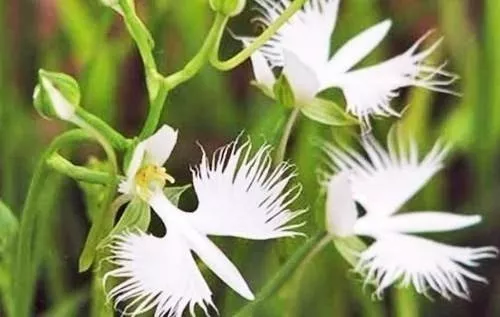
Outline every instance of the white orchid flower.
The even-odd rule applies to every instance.
[[[166,226],[166,236],[158,237],[142,232],[127,232],[117,236],[111,246],[112,255],[110,261],[119,266],[105,275],[104,284],[109,277],[121,278],[121,282],[108,292],[108,296],[115,299],[115,306],[123,302],[128,302],[122,313],[136,315],[156,307],[155,316],[180,317],[188,306],[192,317],[197,305],[208,315],[208,307],[216,309],[211,298],[212,294],[195,261],[193,253],[224,282],[246,299],[253,300],[254,295],[238,270],[224,254],[207,236],[228,236],[259,240],[296,236],[301,234],[293,230],[302,225],[289,223],[304,211],[290,211],[290,205],[298,196],[301,187],[286,189],[294,176],[291,166],[283,163],[274,168],[269,155],[269,146],[263,146],[252,156],[250,142],[240,144],[236,141],[217,150],[210,161],[204,152],[200,165],[192,169],[193,183],[198,199],[198,209],[193,212],[184,212],[171,203],[162,192],[165,182],[173,180],[162,167],[172,152],[177,139],[177,131],[165,125],[154,135],[139,144],[134,151],[126,176],[119,189],[122,193],[137,195],[148,203]]]
[[[486,279],[472,272],[469,268],[478,266],[478,260],[497,257],[498,250],[493,247],[481,247],[475,248],[451,246],[413,235],[417,233],[442,232],[460,229],[479,223],[482,219],[480,215],[457,215],[445,212],[429,211],[395,214],[437,171],[441,170],[447,149],[438,143],[433,148],[421,161],[414,141],[407,146],[399,138],[397,142],[390,143],[388,152],[371,137],[366,137],[361,144],[369,158],[367,159],[350,149],[328,146],[326,151],[330,168],[338,172],[327,181],[327,226],[330,233],[335,236],[345,237],[354,235],[371,237],[375,240],[368,248],[357,255],[358,261],[355,270],[365,275],[365,283],[374,283],[377,287],[375,292],[379,297],[387,287],[398,281],[406,287],[412,284],[418,293],[426,294],[428,289],[432,289],[448,299],[453,295],[463,298],[469,298],[469,289],[466,279],[487,283]],[[365,215],[359,216],[356,207],[356,202],[363,206],[366,211]]]
[[[321,91],[333,87],[338,87],[343,91],[347,104],[346,111],[356,116],[366,127],[370,128],[369,115],[386,116],[399,116],[400,114],[390,106],[390,101],[398,95],[398,90],[403,87],[416,86],[440,92],[456,94],[445,87],[454,82],[458,77],[444,70],[446,63],[436,66],[426,65],[425,60],[441,44],[442,38],[424,51],[417,51],[430,32],[423,36],[411,47],[406,52],[374,66],[353,70],[351,69],[368,55],[385,37],[391,26],[391,22],[386,20],[365,30],[347,42],[331,58],[330,51],[331,37],[335,27],[338,12],[339,0],[309,0],[300,11],[290,18],[266,44],[253,54],[251,58],[256,82],[270,89],[276,81],[273,69],[282,68],[284,74],[287,78],[300,106],[309,102]],[[255,19],[265,27],[271,25],[292,2],[288,0],[257,0],[260,16]],[[246,46],[253,41],[253,37],[238,37]]]

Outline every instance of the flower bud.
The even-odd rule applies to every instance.
[[[221,13],[227,16],[235,16],[241,13],[243,10],[246,4],[246,0],[209,0],[210,5],[213,10],[217,12]]]
[[[76,108],[79,104],[80,100],[80,90],[77,82],[70,76],[60,73],[48,72],[44,70],[39,70],[39,83],[36,87],[33,96],[35,109],[44,117],[50,119],[56,118],[67,121],[73,121],[75,117]]]

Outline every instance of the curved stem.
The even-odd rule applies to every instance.
[[[43,154],[36,167],[34,173],[25,202],[22,212],[21,217],[18,235],[18,241],[14,259],[13,273],[13,295],[15,316],[22,317],[26,317],[30,315],[31,304],[36,276],[36,268],[34,256],[35,253],[34,246],[35,229],[37,221],[37,202],[40,195],[44,190],[44,187],[49,171],[46,161],[51,155],[61,148],[73,144],[90,139],[90,137],[84,130],[74,130],[65,133],[55,139]]]
[[[298,117],[300,112],[300,108],[296,107],[297,108],[294,108],[289,117],[284,128],[282,136],[278,147],[276,151],[276,154],[274,160],[275,164],[278,164],[284,160],[286,152],[287,145],[294,125],[297,120]]]
[[[88,112],[84,109],[80,107],[76,107],[76,113],[78,117],[86,122],[90,125],[94,127],[98,132],[110,142],[113,147],[119,150],[126,150],[130,145],[133,141],[126,138],[110,126],[100,118]],[[77,125],[79,122],[77,119]]]
[[[138,138],[142,140],[148,137],[154,133],[159,123],[164,106],[169,90],[166,86],[164,81],[162,81],[156,98],[152,101],[146,120],[142,129]]]
[[[219,59],[220,39],[218,39],[217,44],[211,55],[211,59],[210,60],[213,66],[220,70],[226,71],[234,68],[239,65],[247,59],[258,49],[268,41],[279,29],[283,25],[298,11],[300,10],[303,5],[307,0],[296,0],[285,10],[284,10],[280,17],[273,23],[259,36],[249,45],[233,57],[226,61],[222,61]]]
[[[220,14],[217,14],[207,37],[198,53],[187,63],[183,69],[163,79],[160,83],[156,96],[153,101],[145,123],[139,137],[143,139],[151,135],[155,131],[160,120],[161,114],[169,91],[190,79],[199,72],[201,68],[205,65],[208,60],[210,52],[212,51],[224,28],[227,22],[227,17]]]
[[[62,174],[74,179],[78,181],[82,181],[95,184],[107,185],[111,185],[116,183],[117,181],[116,177],[107,173],[102,172],[89,169],[81,166],[77,166],[73,164],[62,156],[54,152],[46,161],[48,166]]]
[[[220,45],[218,43],[229,18],[217,12],[215,19],[203,45],[200,50],[191,61],[187,63],[183,69],[169,76],[165,79],[168,88],[171,89],[188,80],[195,75],[208,60],[212,51]]]
[[[146,75],[147,85],[150,101],[156,98],[160,82],[162,78],[157,71],[157,66],[152,51],[154,46],[154,42],[149,31],[137,15],[137,14],[133,5],[133,1],[123,0],[119,0],[119,3],[122,10],[122,14],[127,28],[130,34],[134,40],[139,50],[139,52],[143,61]]]
[[[263,302],[280,290],[280,289],[295,271],[302,265],[310,260],[315,255],[326,245],[325,241],[329,241],[330,238],[325,231],[322,231],[317,233],[306,241],[292,256],[277,273],[261,290],[256,296],[256,299],[245,306],[233,316],[236,317],[244,317],[251,316],[256,308]]]

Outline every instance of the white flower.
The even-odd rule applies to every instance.
[[[457,80],[456,76],[443,70],[446,63],[436,66],[426,65],[425,60],[440,44],[441,40],[422,52],[417,51],[429,33],[420,38],[412,47],[402,54],[374,66],[353,70],[351,69],[368,55],[382,40],[390,29],[391,22],[387,20],[368,28],[347,42],[331,58],[330,51],[331,37],[336,23],[339,0],[309,0],[266,44],[253,54],[251,58],[256,81],[269,88],[274,84],[275,78],[272,69],[282,67],[283,71],[290,83],[293,91],[298,95],[298,106],[308,102],[322,90],[333,87],[338,87],[343,91],[347,104],[347,111],[358,117],[366,127],[370,128],[369,115],[388,116],[400,116],[398,112],[391,108],[390,103],[391,99],[397,96],[400,88],[411,86],[416,86],[451,94],[455,93],[444,87]],[[261,15],[255,19],[266,27],[272,24],[290,4],[290,0],[256,0],[259,5],[258,10]],[[247,37],[238,37],[246,46],[255,39]]]
[[[196,305],[200,306],[207,316],[209,306],[215,309],[209,289],[193,257],[194,253],[223,281],[246,299],[253,300],[254,296],[238,270],[216,245],[209,239],[208,235],[229,236],[260,240],[300,235],[293,230],[302,225],[289,223],[304,211],[290,211],[290,205],[300,193],[300,187],[287,188],[294,175],[291,166],[283,163],[276,167],[272,166],[268,146],[263,146],[252,156],[250,142],[240,144],[236,141],[217,150],[210,161],[204,152],[200,165],[192,169],[193,183],[198,199],[198,209],[191,213],[180,210],[167,199],[162,190],[167,180],[173,180],[162,167],[170,155],[177,140],[177,132],[168,126],[163,126],[157,133],[137,146],[126,174],[127,178],[120,186],[120,192],[127,194],[138,195],[149,204],[165,225],[167,234],[163,237],[157,237],[141,232],[128,232],[117,236],[111,246],[112,254],[110,261],[119,266],[105,275],[104,281],[110,277],[116,277],[123,280],[108,292],[108,296],[115,299],[115,306],[122,302],[128,302],[122,313],[136,315],[156,307],[155,316],[169,316],[180,317],[188,306],[192,316]]]
[[[484,278],[470,271],[467,267],[477,267],[479,260],[496,257],[498,250],[493,247],[483,247],[475,248],[450,246],[412,235],[416,233],[441,232],[464,228],[479,223],[482,218],[478,215],[464,216],[444,212],[430,211],[396,214],[399,209],[438,171],[442,168],[446,148],[437,143],[423,159],[419,160],[417,148],[413,141],[408,147],[400,138],[397,142],[388,142],[388,152],[371,137],[366,137],[361,143],[369,159],[350,149],[340,148],[329,145],[326,150],[329,167],[338,172],[327,181],[327,221],[329,233],[336,236],[346,236],[355,235],[372,237],[375,241],[365,250],[358,255],[358,262],[355,269],[366,276],[366,283],[373,283],[377,285],[376,294],[380,296],[385,288],[398,281],[404,286],[412,284],[419,293],[426,293],[429,288],[449,299],[453,295],[464,298],[470,297],[466,279],[482,282],[487,282]],[[366,211],[366,215],[358,216],[355,202],[361,204]]]

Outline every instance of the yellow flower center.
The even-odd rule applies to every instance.
[[[163,189],[167,182],[174,183],[175,179],[167,173],[165,168],[155,165],[151,164],[147,164],[140,168],[136,174],[135,179],[136,189],[139,196],[146,200],[150,198],[153,192],[158,189]]]

